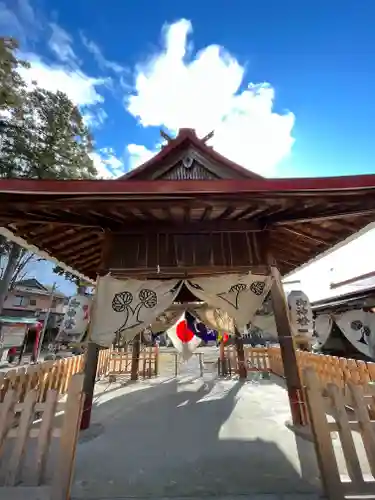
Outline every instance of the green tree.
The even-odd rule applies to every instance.
[[[15,52],[18,48],[18,42],[12,38],[0,38],[0,110],[9,110],[17,105],[22,97],[22,93],[25,89],[25,84],[18,71],[19,67],[28,67],[28,64],[24,61],[17,59]]]
[[[93,148],[91,135],[83,120],[79,110],[63,92],[53,92],[35,87],[24,94],[18,105],[9,110],[9,115],[6,120],[5,131],[2,136],[0,153],[1,157],[0,176],[8,178],[21,177],[37,179],[64,179],[95,178],[97,172],[89,155]]]
[[[79,277],[61,267],[62,266],[55,266],[53,270],[54,273],[65,278],[65,279],[74,283],[77,287],[80,286],[81,281]]]
[[[16,41],[9,38],[0,38],[0,178],[63,179],[96,178],[97,172],[90,157],[93,147],[92,138],[79,110],[64,93],[47,91],[34,85],[29,89],[18,73],[19,67],[26,67],[27,63],[18,59],[15,54],[18,45]],[[7,264],[0,282],[0,315],[3,308],[3,304],[22,252],[21,247],[14,243],[7,242],[3,238],[0,242],[0,251],[7,251]]]
[[[55,266],[53,270],[54,273],[65,278],[65,279],[74,283],[77,287],[77,291],[92,287],[94,285],[91,283],[83,280],[77,276],[61,267],[62,266]]]

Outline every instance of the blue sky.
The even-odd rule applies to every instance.
[[[202,135],[215,128],[213,146],[228,157],[265,176],[315,176],[374,173],[375,142],[373,138],[375,107],[373,84],[375,77],[375,32],[373,28],[375,1],[361,0],[360,5],[348,0],[313,1],[273,0],[262,2],[215,0],[180,2],[168,0],[146,0],[105,2],[97,0],[0,0],[0,27],[3,35],[14,35],[20,40],[22,54],[31,62],[31,69],[22,75],[28,80],[36,80],[45,88],[64,90],[80,107],[96,138],[96,151],[93,158],[102,177],[116,176],[149,158],[160,146],[160,127],[173,133],[181,126],[195,127]]]

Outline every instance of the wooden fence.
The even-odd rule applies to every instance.
[[[255,371],[268,372],[272,371],[270,364],[269,348],[260,348],[244,347],[245,360],[246,366],[248,371]],[[226,363],[226,372],[230,375],[233,373],[238,373],[238,362],[237,351],[235,346],[226,346],[224,352]],[[219,363],[219,374],[221,374],[220,371],[221,363]]]
[[[19,404],[19,393],[15,390],[9,389],[0,405],[0,452],[1,456],[0,473],[0,498],[14,498],[19,492],[27,487],[27,496],[30,500],[43,497],[52,500],[66,500],[70,498],[70,492],[74,463],[76,445],[83,405],[83,374],[77,374],[71,378],[65,403],[59,402],[59,392],[55,389],[47,389],[45,402],[39,403],[40,393],[37,389],[33,389],[28,392],[23,402]],[[53,470],[52,481],[46,492],[46,488],[40,488],[46,481],[46,473],[48,466]],[[58,452],[51,457],[50,450],[54,445]]]
[[[184,373],[181,369],[183,368],[181,355],[176,352],[159,352],[159,364],[158,373],[162,376],[174,376],[176,377]],[[194,352],[191,359],[195,359],[198,363],[199,376],[203,377],[205,365],[204,360],[204,353],[200,352]],[[192,376],[195,373],[190,370],[190,372]],[[197,370],[196,374],[198,374]],[[215,361],[212,362],[215,363]]]
[[[340,500],[348,496],[358,497],[367,495],[374,499],[375,491],[375,387],[369,384],[367,395],[361,386],[350,381],[346,382],[347,392],[340,386],[334,383],[322,385],[313,366],[303,369],[303,375],[305,386],[305,396],[308,408],[311,429],[314,437],[314,443],[323,484],[327,497],[331,500]],[[338,433],[340,441],[336,440],[336,447],[332,437],[334,432]],[[340,464],[339,453],[343,455],[344,461]]]
[[[333,383],[344,389],[350,381],[355,385],[359,385],[368,390],[369,382],[375,382],[375,363],[318,354],[297,350],[297,360],[301,375],[304,369],[308,367],[312,367],[317,375],[320,382],[323,386]],[[280,348],[276,347],[266,348],[258,348],[244,347],[246,364],[249,370],[269,371],[279,376],[284,377],[284,371]],[[225,347],[225,356],[229,361],[233,372],[238,371],[237,354],[236,349],[232,346]]]
[[[118,375],[128,375],[131,373],[132,357],[132,349],[123,348],[110,351],[108,354],[109,358],[107,362],[108,366],[107,374],[112,377]],[[146,347],[140,351],[138,360],[139,376],[143,378],[150,378],[158,375],[158,369],[159,353],[157,347]]]
[[[67,392],[71,378],[77,373],[82,372],[84,363],[84,355],[53,361],[48,361],[25,368],[12,369],[5,373],[0,373],[0,402],[3,402],[8,392],[12,391],[18,402],[22,403],[31,390],[36,394],[36,401],[40,403],[46,401],[46,397],[49,390],[56,391],[61,396]]]

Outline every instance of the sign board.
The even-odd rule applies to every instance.
[[[6,350],[11,347],[18,347],[22,345],[24,340],[27,328],[31,326],[24,323],[14,323],[10,324],[2,324],[2,333],[4,337],[4,342],[3,346]]]

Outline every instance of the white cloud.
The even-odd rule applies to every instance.
[[[28,0],[13,0],[11,7],[4,2],[0,0],[0,29],[4,35],[16,37],[24,45],[28,39],[35,40],[38,36],[41,26],[41,24]]]
[[[84,112],[83,117],[84,122],[88,127],[93,128],[99,128],[104,123],[108,116],[104,109],[100,108],[96,109],[90,110]]]
[[[79,62],[77,57],[72,47],[73,40],[71,36],[63,29],[55,23],[50,23],[50,27],[52,32],[48,45],[51,50],[60,61],[74,66],[75,64]]]
[[[183,19],[164,28],[164,48],[145,63],[138,66],[135,86],[136,92],[127,99],[126,105],[129,112],[138,119],[143,126],[162,126],[171,131],[176,131],[182,127],[193,127],[201,136],[215,129],[215,134],[211,142],[215,149],[224,155],[250,169],[266,175],[274,174],[278,162],[289,153],[294,141],[291,134],[294,123],[294,115],[289,112],[280,115],[272,110],[275,96],[273,88],[268,83],[248,84],[243,91],[245,70],[236,59],[221,47],[214,45],[209,46],[197,53],[192,59],[188,61],[187,38],[193,27],[189,21]]]
[[[130,158],[129,161],[129,169],[131,170],[141,165],[147,161],[155,155],[155,152],[151,151],[142,145],[133,144],[129,144],[126,148]]]
[[[14,10],[10,10],[4,2],[0,2],[0,26],[2,31],[10,36],[16,36],[24,38],[24,31],[22,25],[17,16]]]
[[[127,70],[124,67],[117,63],[106,59],[103,54],[101,50],[97,44],[91,40],[88,39],[85,35],[81,33],[81,38],[83,43],[89,52],[93,55],[101,69],[109,69],[117,73],[121,73]]]
[[[98,171],[98,177],[104,179],[116,178],[124,173],[124,167],[123,163],[116,155],[112,148],[102,148],[94,152],[90,156],[93,161],[94,165]]]
[[[71,69],[61,65],[50,65],[34,54],[22,55],[30,64],[30,68],[20,68],[20,74],[30,87],[34,81],[41,87],[51,91],[55,91],[59,90],[67,94],[70,99],[78,106],[88,106],[103,102],[103,98],[99,93],[97,88],[105,84],[107,79],[91,77],[87,75],[79,69]]]

